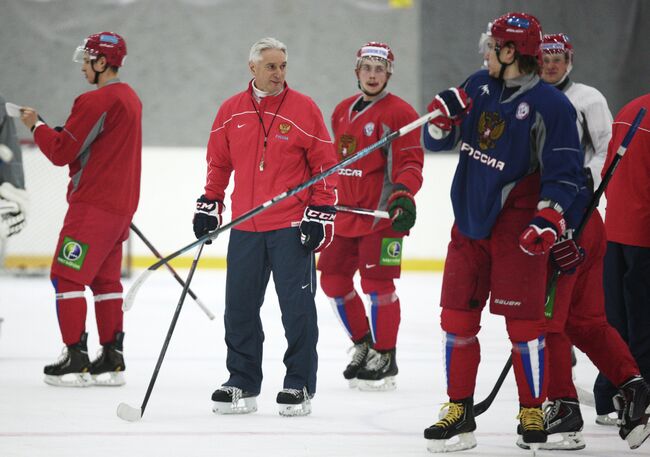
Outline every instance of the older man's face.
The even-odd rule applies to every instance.
[[[268,49],[261,52],[262,59],[258,62],[249,62],[249,68],[255,79],[254,83],[257,88],[272,95],[279,93],[283,89],[285,80],[287,63],[285,53],[277,49]]]

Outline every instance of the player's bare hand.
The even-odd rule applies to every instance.
[[[38,114],[36,110],[32,108],[28,107],[21,107],[21,114],[20,118],[23,123],[27,128],[31,130],[38,120]]]

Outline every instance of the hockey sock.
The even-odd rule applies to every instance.
[[[551,401],[562,398],[577,398],[577,393],[572,378],[571,342],[567,336],[563,333],[547,333],[546,338],[546,351],[548,356],[549,364],[552,368],[549,372],[548,397]]]
[[[104,345],[114,341],[115,333],[122,332],[123,326],[123,316],[122,305],[123,301],[121,292],[99,294],[94,296],[96,321],[98,329],[100,344]]]
[[[396,344],[400,320],[400,302],[398,297],[395,292],[395,287],[392,279],[371,279],[362,277],[361,282],[362,288],[368,297],[368,315],[370,323],[370,327],[374,343],[373,348],[380,351],[394,349]]]
[[[367,320],[363,301],[354,288],[353,279],[340,275],[321,274],[321,287],[330,300],[333,309],[341,324],[348,335],[354,341],[358,341],[364,337],[370,331]]]
[[[535,407],[541,405],[546,397],[546,378],[545,374],[548,363],[546,359],[545,344],[545,339],[543,335],[537,338],[529,341],[512,341],[512,345],[513,365],[519,394],[520,404],[525,407]]]
[[[477,335],[480,329],[480,311],[467,311],[443,308],[441,315],[441,327],[444,332],[443,357],[447,378],[447,393],[450,399],[456,400],[473,397],[475,388],[478,368],[480,361],[480,344]]]
[[[55,290],[56,296],[56,307],[59,326],[64,344],[68,346],[78,343],[82,335],[85,331],[85,323],[87,311],[87,306],[84,294],[84,286],[60,277],[53,276],[51,280]]]

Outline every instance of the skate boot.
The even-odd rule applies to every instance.
[[[347,352],[353,352],[351,361],[347,366],[343,373],[344,378],[348,381],[350,388],[356,388],[358,383],[357,374],[360,369],[364,364],[366,360],[372,340],[371,335],[368,333],[361,339],[355,342],[353,346]]]
[[[615,412],[613,413],[598,415],[597,416],[595,420],[595,423],[599,425],[608,426],[616,426],[618,423],[618,418]]]
[[[438,422],[424,430],[424,437],[427,441],[427,449],[433,453],[439,453],[459,451],[474,448],[477,444],[473,432],[476,428],[473,407],[473,398],[470,397],[465,399],[454,401],[444,404],[441,413],[442,417]],[[454,437],[458,438],[452,442],[447,442]]]
[[[586,445],[581,433],[583,426],[583,421],[580,410],[579,403],[576,399],[568,398],[561,398],[550,403],[545,407],[544,414],[544,426],[547,436],[547,442],[539,444],[539,449],[548,450],[577,450],[584,449]],[[520,434],[516,445],[524,449],[530,449],[530,446],[524,442]]]
[[[358,388],[363,391],[383,391],[394,390],[396,387],[396,376],[398,372],[395,356],[395,349],[380,352],[370,348],[368,354],[365,365],[357,372]]]
[[[87,333],[83,333],[79,342],[75,344],[67,346],[63,349],[61,356],[58,361],[53,364],[44,367],[45,383],[55,386],[72,387],[86,387],[93,384],[89,373],[90,365],[87,348]]]
[[[277,394],[276,402],[279,406],[279,414],[283,416],[304,416],[309,414],[312,412],[310,399],[314,396],[309,394],[306,387],[301,390],[297,389],[285,388]]]
[[[125,367],[123,356],[123,346],[124,332],[116,332],[113,342],[103,345],[96,359],[91,362],[90,373],[94,384],[100,386],[120,386],[125,384],[125,380],[123,374]]]
[[[628,442],[631,449],[637,449],[650,435],[650,426],[649,422],[650,414],[650,387],[641,376],[636,376],[623,383],[619,388],[619,393],[613,397],[614,404],[619,414],[620,420],[620,424],[619,435]]]
[[[242,389],[232,386],[228,386],[222,385],[220,388],[214,391],[211,398],[213,402],[212,411],[216,414],[245,414],[257,411],[256,395],[242,390]]]
[[[533,450],[533,455],[535,455],[541,444],[547,442],[547,435],[544,428],[544,413],[540,407],[526,407],[520,406],[520,410],[517,418],[521,421],[517,428],[517,432],[520,437],[517,442],[521,441],[522,445],[520,447]]]

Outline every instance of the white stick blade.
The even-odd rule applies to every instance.
[[[120,403],[117,408],[117,416],[123,420],[131,422],[135,422],[139,421],[142,417],[142,413],[141,408],[135,408],[125,403]]]
[[[132,307],[134,303],[137,293],[139,289],[146,280],[153,272],[153,270],[145,270],[134,282],[128,291],[124,300],[122,307],[122,311],[129,311]]]

